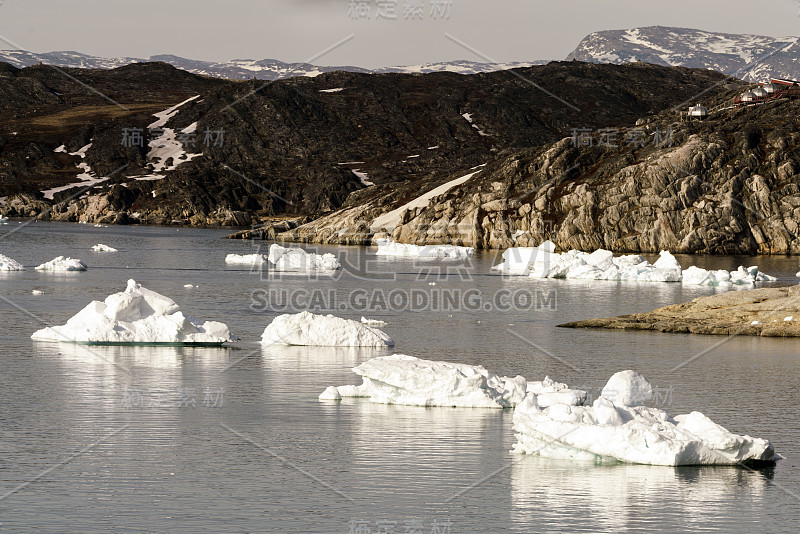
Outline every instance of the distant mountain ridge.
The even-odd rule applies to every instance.
[[[289,63],[271,59],[254,60],[248,59],[235,59],[224,62],[213,62],[188,59],[173,55],[156,55],[146,59],[130,57],[104,58],[71,51],[60,51],[44,53],[37,53],[15,50],[0,51],[0,62],[5,62],[21,68],[41,63],[66,68],[113,69],[134,63],[157,62],[167,63],[177,68],[194,74],[236,80],[256,79],[273,80],[299,76],[315,76],[327,72],[342,71],[364,73],[408,73],[451,72],[463,74],[471,74],[544,64],[548,61],[513,62],[507,63],[482,63],[464,60],[407,66],[384,67],[376,69],[369,69],[352,66],[319,66],[306,63]]]
[[[800,78],[800,37],[778,37],[710,32],[696,29],[652,26],[623,30],[612,30],[596,32],[585,37],[578,46],[567,58],[587,62],[620,64],[638,61],[667,66],[683,66],[693,68],[708,68],[751,82],[766,82],[770,77],[796,79]]]

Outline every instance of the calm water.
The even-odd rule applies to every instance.
[[[490,274],[498,254],[482,253],[467,264],[378,259],[365,247],[308,247],[340,255],[347,268],[335,277],[276,276],[224,265],[224,254],[257,252],[252,243],[219,239],[226,231],[34,223],[20,229],[16,222],[0,228],[0,252],[26,264],[27,271],[0,275],[2,320],[2,389],[0,393],[0,529],[10,532],[451,532],[495,532],[609,531],[799,532],[800,521],[800,354],[797,340],[736,337],[675,371],[671,370],[722,340],[718,337],[557,329],[555,325],[569,320],[641,311],[715,292],[712,288],[683,288],[680,284],[538,281]],[[480,364],[498,373],[540,379],[546,375],[597,394],[612,373],[629,367],[643,372],[658,389],[658,404],[675,414],[698,409],[733,431],[769,438],[786,458],[775,469],[756,472],[738,468],[673,468],[628,465],[598,466],[513,455],[512,411],[381,406],[354,399],[322,404],[316,398],[326,386],[361,382],[349,369],[381,351],[258,346],[259,335],[275,315],[291,310],[292,297],[300,304],[311,302],[342,316],[383,318],[399,352],[427,358]],[[175,299],[190,316],[225,321],[242,340],[232,349],[79,346],[32,342],[28,336],[47,323],[61,324],[90,301],[124,289],[128,277]],[[794,282],[799,261],[784,257],[678,257],[683,264],[723,268],[757,264],[785,284]],[[90,271],[57,275],[33,271],[32,267],[62,254],[84,259]],[[495,296],[517,296],[519,308],[502,310],[490,304]],[[88,250],[98,242],[120,248],[119,253],[99,254]],[[460,303],[443,309],[440,302],[453,298]],[[409,306],[399,300],[404,295],[418,301]],[[378,309],[384,296],[393,309]]]

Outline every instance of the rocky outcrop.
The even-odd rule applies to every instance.
[[[558,325],[570,328],[599,328],[629,330],[646,330],[664,332],[705,334],[712,335],[752,335],[770,337],[800,337],[800,285],[791,287],[771,288],[727,292],[695,299],[690,302],[662,307],[651,312],[579,321]]]
[[[377,231],[387,231],[396,241],[419,244],[451,243],[479,248],[500,248],[537,245],[549,239],[560,249],[594,250],[602,248],[618,252],[657,252],[665,249],[678,253],[747,254],[800,253],[800,129],[796,118],[800,109],[798,101],[781,100],[750,108],[731,108],[734,90],[712,102],[716,108],[705,122],[686,122],[676,113],[667,111],[632,128],[618,128],[616,146],[600,146],[596,134],[591,146],[577,146],[573,138],[565,138],[545,147],[523,151],[493,160],[470,179],[422,204],[403,210],[403,205],[425,190],[412,194],[410,188],[362,202],[348,202],[342,209],[285,234],[282,238],[337,243],[368,243]],[[392,227],[375,228],[375,219],[392,210],[402,211]],[[639,131],[645,145],[627,145],[624,140]],[[449,175],[444,182],[468,171]],[[660,135],[662,144],[653,142]]]

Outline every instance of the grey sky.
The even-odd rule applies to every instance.
[[[355,20],[348,15],[349,0],[135,0],[0,0],[0,36],[34,52],[73,50],[93,55],[145,57],[168,53],[194,59],[217,60],[240,58],[304,61],[353,33],[355,38],[314,62],[323,65],[353,65],[372,67],[462,59],[483,60],[444,37],[446,32],[497,61],[523,61],[537,59],[562,59],[591,31],[653,25],[690,27],[713,31],[781,36],[800,35],[799,0],[725,1],[579,0],[451,0],[448,19],[433,20],[430,3],[442,0],[425,0],[422,20],[404,20],[404,5],[418,0],[386,0],[396,4],[396,20],[376,20],[378,0],[371,0],[370,20]],[[0,49],[11,48],[0,42]]]

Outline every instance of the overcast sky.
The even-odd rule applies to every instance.
[[[324,65],[390,66],[459,59],[484,61],[481,56],[500,61],[523,61],[539,59],[563,59],[585,35],[594,31],[654,25],[689,27],[713,31],[781,36],[800,35],[799,0],[726,1],[680,0],[635,0],[357,0],[0,0],[0,38],[35,52],[73,50],[93,55],[145,57],[158,54],[172,54],[194,59],[218,61],[237,58],[307,61],[354,33],[354,38],[318,57],[313,63]],[[351,3],[369,5],[369,13],[351,11]],[[480,54],[475,53],[445,37],[446,32]],[[379,18],[379,3],[395,9],[386,9]],[[423,4],[422,13],[413,9],[414,4]],[[0,49],[13,48],[0,41]],[[440,10],[431,12],[437,2]]]

